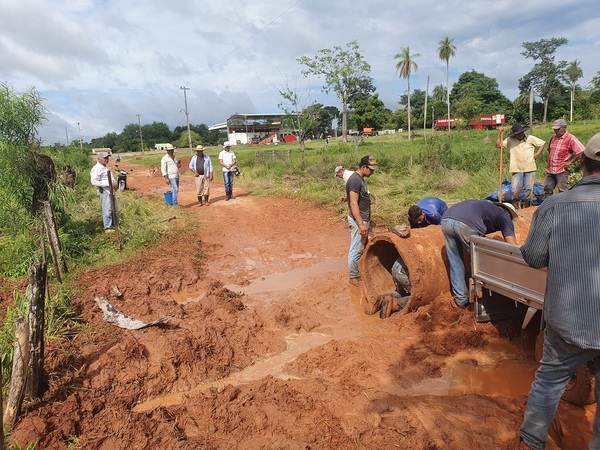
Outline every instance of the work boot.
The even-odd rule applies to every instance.
[[[197,196],[198,202],[199,202],[199,206],[203,206],[203,203],[202,196]]]
[[[381,304],[380,315],[379,313],[380,319],[384,319],[390,316],[395,305],[395,300],[392,296],[388,295],[384,297]]]
[[[210,204],[209,199],[209,195],[205,195],[204,197],[205,203],[207,206]]]

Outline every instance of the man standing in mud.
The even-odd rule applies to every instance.
[[[196,154],[190,159],[189,167],[194,175],[198,201],[200,206],[203,206],[203,200],[205,205],[209,206],[210,183],[213,179],[213,168],[211,160],[209,156],[204,154],[204,148],[201,144],[196,147]]]
[[[580,160],[583,168],[583,179],[570,190],[547,198],[539,207],[534,214],[526,242],[520,249],[524,259],[531,267],[540,268],[547,267],[547,279],[543,310],[545,325],[543,354],[530,391],[521,431],[520,449],[545,449],[548,431],[556,412],[561,397],[569,381],[580,366],[593,360],[595,371],[595,394],[597,404],[593,428],[594,434],[588,449],[600,450],[600,409],[598,405],[600,393],[600,285],[600,234],[597,227],[600,222],[600,132],[592,137],[585,148]]]
[[[90,174],[91,180],[91,184],[96,187],[96,190],[101,202],[102,214],[104,229],[106,233],[114,232],[116,224],[113,219],[113,203],[115,208],[115,212],[114,217],[117,217],[117,209],[116,200],[111,192],[109,183],[112,182],[114,188],[116,188],[114,181],[110,175],[108,165],[110,154],[103,152],[98,154],[97,162],[91,170]]]
[[[349,177],[346,183],[346,195],[349,209],[348,218],[348,222],[351,233],[350,247],[348,256],[349,274],[349,281],[352,285],[359,286],[361,281],[358,269],[358,263],[368,240],[368,234],[371,229],[370,221],[371,211],[371,204],[370,193],[364,180],[365,177],[370,177],[378,167],[377,162],[373,156],[365,156],[361,159],[359,168]]]

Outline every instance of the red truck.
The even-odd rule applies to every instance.
[[[505,124],[505,113],[494,113],[492,114],[482,114],[477,118],[471,121],[467,124],[467,128],[480,130],[487,129],[492,129]],[[434,126],[435,130],[448,129],[448,121],[450,124],[450,128],[454,128],[459,119],[451,117],[452,118],[442,117],[435,119]]]

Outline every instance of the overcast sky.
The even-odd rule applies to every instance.
[[[172,128],[186,123],[182,85],[186,88],[190,124],[211,124],[225,121],[233,113],[276,113],[280,102],[275,87],[282,85],[285,76],[303,88],[311,81],[317,91],[322,85],[321,79],[304,80],[297,57],[316,55],[319,50],[357,41],[364,57],[372,68],[371,77],[386,108],[397,110],[400,95],[407,91],[406,80],[398,78],[394,57],[403,46],[423,56],[417,59],[418,71],[411,76],[411,90],[424,89],[430,76],[430,93],[435,84],[446,84],[446,66],[438,57],[438,42],[445,36],[453,37],[457,55],[450,60],[450,85],[465,71],[475,70],[497,80],[502,91],[512,101],[518,94],[518,79],[530,70],[534,62],[521,56],[522,43],[565,36],[570,42],[557,50],[556,60],[580,61],[584,76],[579,82],[584,88],[600,69],[600,8],[597,0],[501,0],[495,1],[431,0],[262,0],[258,2],[237,0],[0,0],[0,81],[9,83],[19,92],[34,86],[47,101],[48,119],[40,133],[45,145],[82,138],[87,142],[110,132],[120,133],[126,124],[140,123],[165,122]],[[316,92],[313,98],[326,106],[342,107],[334,93],[326,95]]]

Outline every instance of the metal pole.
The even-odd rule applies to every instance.
[[[144,149],[142,133],[140,118],[142,116],[139,114],[137,114],[138,120],[139,130],[141,146],[142,156],[144,153]]]
[[[82,148],[82,142],[81,129],[79,121],[77,124],[78,126],[79,137],[80,145],[81,150]]]
[[[188,136],[188,141],[189,145],[190,157],[192,154],[191,132],[190,130],[189,115],[187,101],[186,91],[190,89],[184,86],[181,86],[180,89],[183,90],[184,94],[184,98],[185,110],[187,126]]]

